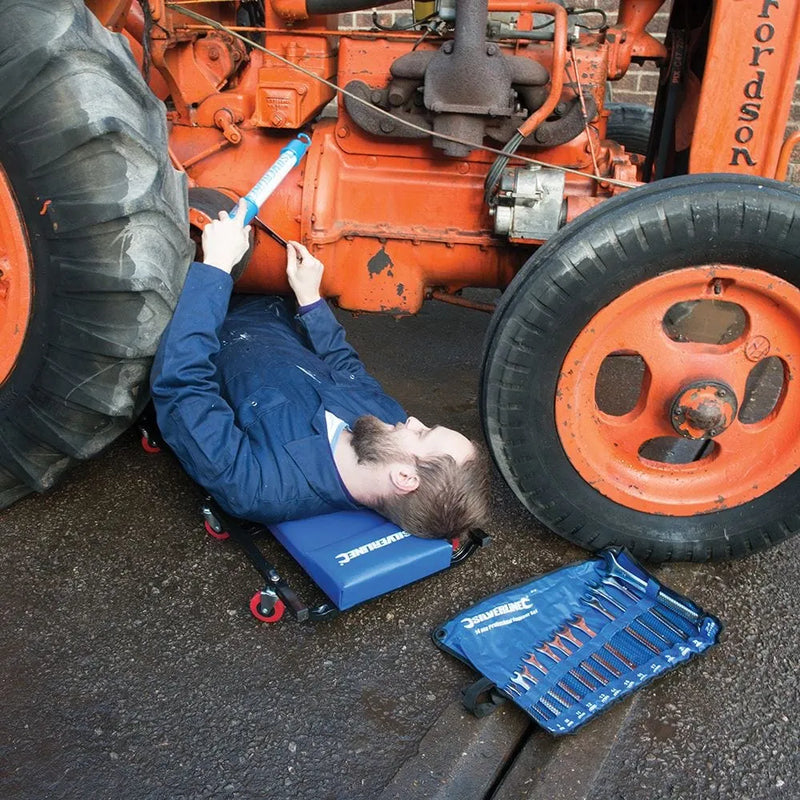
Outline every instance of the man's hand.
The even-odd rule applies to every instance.
[[[289,284],[295,295],[299,306],[311,305],[320,299],[320,285],[324,269],[324,265],[307,250],[302,244],[290,240],[287,244],[287,264],[286,271]]]
[[[230,274],[233,268],[241,259],[249,248],[249,242],[250,226],[243,227],[242,223],[247,213],[247,207],[244,200],[240,200],[234,218],[230,217],[226,211],[219,211],[219,219],[211,222],[204,228],[202,236],[203,259],[205,263]]]

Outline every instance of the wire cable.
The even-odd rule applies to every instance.
[[[641,184],[605,177],[599,177],[579,170],[552,164],[525,156],[516,153],[513,143],[518,134],[511,138],[502,150],[480,143],[473,142],[438,132],[434,133],[430,130],[398,117],[372,104],[353,93],[272,51],[218,22],[189,9],[176,2],[166,2],[165,6],[214,29],[224,32],[284,64],[333,89],[336,93],[350,98],[400,125],[422,132],[426,135],[465,146],[474,150],[480,150],[500,156],[507,160],[512,156],[517,160],[527,164],[544,167],[626,188],[634,188]]]

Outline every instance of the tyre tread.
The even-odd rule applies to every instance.
[[[38,207],[25,213],[34,226],[44,227],[52,282],[62,286],[50,294],[47,321],[36,325],[51,330],[34,376],[22,388],[15,386],[0,418],[0,508],[22,496],[24,486],[37,491],[49,489],[75,460],[93,456],[127,428],[147,400],[147,370],[161,333],[170,318],[190,257],[185,177],[174,171],[168,157],[164,105],[147,89],[123,36],[108,32],[79,0],[27,0],[5,4],[4,15],[18,13],[28,26],[23,44],[0,32],[0,140],[26,185],[35,186],[29,202],[49,198],[45,216],[37,220]],[[47,136],[61,137],[66,144],[64,151],[54,153]],[[93,95],[92,105],[81,105],[80,97]],[[115,176],[121,158],[128,166]],[[69,285],[77,273],[82,280]]]
[[[538,435],[551,426],[550,417],[532,416],[553,413],[547,393],[553,388],[560,365],[541,368],[557,338],[565,353],[574,336],[565,322],[590,301],[595,309],[607,304],[624,285],[683,265],[685,248],[692,247],[702,263],[723,262],[726,254],[737,262],[759,268],[766,249],[777,273],[800,286],[800,231],[797,224],[800,191],[774,180],[729,174],[671,178],[626,193],[582,215],[545,244],[519,272],[499,302],[485,341],[480,400],[487,440],[499,470],[519,499],[546,525],[577,544],[593,549],[613,543],[628,546],[640,558],[704,560],[739,556],[787,539],[800,531],[800,473],[764,496],[739,507],[696,517],[668,517],[639,513],[613,503],[579,482],[582,492],[596,504],[578,509],[574,471],[554,470],[559,459],[565,459],[559,442]],[[582,287],[572,299],[553,290],[573,283]],[[632,264],[652,264],[638,277],[630,271]],[[585,517],[580,525],[566,523],[576,511]],[[526,447],[538,450],[534,457],[520,457]],[[776,524],[790,514],[797,524]],[[541,328],[545,335],[533,337],[525,333]],[[542,297],[547,298],[547,313],[542,313]]]

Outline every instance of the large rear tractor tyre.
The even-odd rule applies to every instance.
[[[191,257],[185,182],[168,162],[164,106],[147,89],[123,38],[104,29],[81,2],[66,0],[11,0],[3,4],[0,31],[0,271],[0,508],[30,492],[47,490],[73,462],[93,456],[130,425],[146,401],[148,368],[163,329],[169,320]]]
[[[480,401],[486,435],[498,467],[522,503],[553,531],[589,550],[619,544],[648,560],[703,560],[739,556],[782,541],[800,531],[800,192],[783,183],[749,176],[707,175],[668,179],[630,191],[579,217],[547,242],[517,275],[499,304],[487,340]]]
[[[622,103],[608,103],[605,107],[610,113],[607,124],[606,138],[618,142],[630,153],[646,155],[654,116],[652,108],[640,104]]]

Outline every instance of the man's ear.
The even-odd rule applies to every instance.
[[[419,476],[415,467],[411,464],[399,463],[392,463],[389,469],[389,477],[394,490],[399,494],[407,494],[417,489],[419,485]]]

